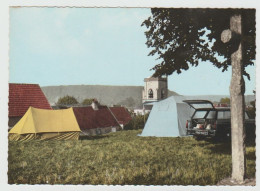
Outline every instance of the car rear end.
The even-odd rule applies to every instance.
[[[211,137],[215,136],[216,132],[216,120],[209,120],[209,121],[202,119],[201,119],[191,122],[191,120],[187,120],[186,124],[187,134],[188,135],[198,136],[207,137]]]
[[[186,125],[187,135],[190,135],[202,137],[215,136],[216,130],[216,113],[215,109],[213,105],[210,101],[206,100],[184,100],[183,102],[187,103],[191,107],[195,109],[194,113],[191,117],[191,119],[187,120]]]

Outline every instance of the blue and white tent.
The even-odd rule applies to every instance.
[[[151,111],[148,119],[143,130],[141,135],[139,136],[145,136],[168,137],[173,137],[184,136],[186,135],[186,131],[185,127],[186,121],[191,115],[193,113],[191,108],[185,103],[183,103],[181,99],[181,102],[179,96],[172,96],[161,101],[153,103],[153,107]]]
[[[194,111],[189,105],[183,102],[183,100],[208,100],[214,102],[214,101],[218,102],[222,98],[230,96],[225,95],[204,95],[202,96],[172,96],[168,98],[158,102],[153,103],[153,107],[143,130],[140,136],[144,136],[167,137],[171,137],[186,136],[186,121],[190,118]],[[247,102],[254,100],[254,96],[245,96],[246,103]]]

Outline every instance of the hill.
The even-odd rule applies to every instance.
[[[143,86],[118,86],[96,85],[63,85],[61,86],[46,86],[41,88],[48,100],[51,105],[55,105],[59,98],[68,95],[73,96],[80,102],[87,98],[96,98],[101,104],[108,105],[122,105],[133,108],[142,108],[142,94]],[[175,91],[169,91],[167,96],[178,95]]]

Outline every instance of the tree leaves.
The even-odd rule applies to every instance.
[[[252,62],[255,58],[255,9],[189,9],[183,8],[177,9],[165,8],[167,9],[155,8],[151,10],[152,15],[140,25],[144,26],[148,29],[145,33],[147,40],[146,44],[148,48],[152,48],[151,52],[147,55],[151,56],[158,55],[157,59],[160,62],[151,69],[155,71],[154,76],[169,75],[175,72],[180,73],[184,70],[188,70],[190,66],[197,66],[202,61],[209,61],[217,67],[222,69],[222,71],[226,71],[231,62],[230,55],[233,51],[232,46],[226,46],[220,39],[222,31],[229,28],[230,16],[236,14],[241,14],[243,21],[242,41],[244,49],[243,54],[244,67],[255,64]],[[250,77],[244,69],[244,76]],[[220,60],[218,56],[222,56],[224,59]]]
[[[58,105],[67,105],[78,104],[78,102],[75,97],[67,95],[68,96],[66,96],[59,98],[57,103],[55,104]]]

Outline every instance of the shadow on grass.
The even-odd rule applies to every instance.
[[[231,153],[231,141],[229,140],[220,140],[212,138],[206,138],[208,139],[204,139],[204,141],[198,141],[197,145],[203,147],[207,146],[205,147],[211,151],[211,152],[215,154],[218,153],[216,154],[221,154],[230,155]]]
[[[109,137],[108,135],[97,135],[93,136],[81,136],[80,135],[79,140],[94,140],[101,139]]]
[[[246,140],[246,146],[248,146],[252,147],[256,146],[255,137],[255,136],[251,137],[247,137]]]
[[[255,152],[251,151],[246,154],[246,159],[249,160],[254,160],[255,161],[256,160],[256,156]]]
[[[221,142],[223,143],[213,144],[212,145],[210,148],[212,152],[212,153],[223,154],[227,155],[231,155],[231,143],[229,142]]]
[[[203,140],[205,141],[198,141],[198,143],[196,145],[203,147],[207,145],[207,148],[211,150],[212,153],[217,153],[222,154],[231,155],[231,138],[223,139],[222,139],[207,138]],[[246,147],[253,147],[256,145],[254,137],[247,137],[245,141]],[[255,153],[253,152],[251,153],[249,153],[247,157],[249,159],[255,160]]]

